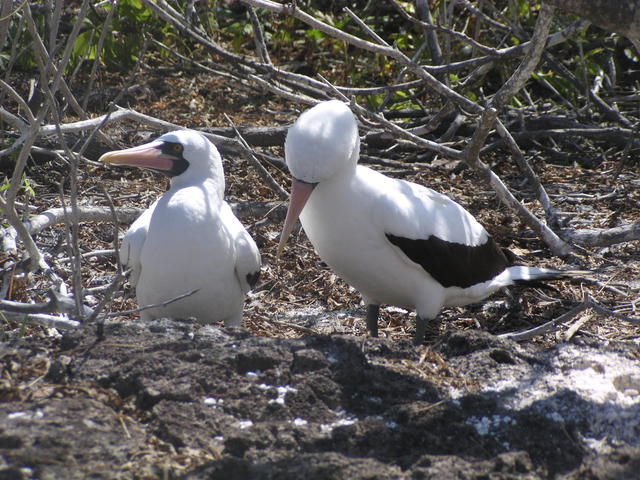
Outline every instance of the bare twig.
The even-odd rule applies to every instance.
[[[107,305],[112,300],[113,296],[125,279],[125,276],[123,272],[122,264],[119,253],[118,226],[119,222],[117,213],[113,201],[106,188],[103,186],[102,190],[103,194],[107,200],[114,228],[113,241],[113,249],[116,260],[116,268],[115,277],[109,285],[104,294],[102,299],[96,307],[88,322],[90,323],[94,322],[100,313]],[[104,330],[102,326],[99,326],[98,337],[102,338]]]
[[[26,314],[47,313],[64,313],[74,315],[76,309],[75,300],[71,297],[58,293],[55,289],[51,288],[48,292],[48,301],[43,303],[25,303],[6,300],[0,300],[0,311]],[[84,306],[83,314],[91,314],[93,310],[88,307]]]
[[[201,289],[196,289],[168,300],[160,303],[147,305],[134,309],[117,312],[113,312],[104,314],[99,317],[96,321],[102,321],[107,318],[128,315],[145,311],[154,308],[165,307],[175,302],[193,295]]]
[[[12,11],[13,6],[12,2],[2,2],[0,9],[0,46],[5,44],[6,37],[9,29],[10,23],[10,17],[22,7],[20,5],[15,11]]]
[[[508,188],[496,174],[485,164],[478,157],[479,149],[483,146],[479,139],[483,141],[496,118],[496,111],[488,108],[483,115],[479,126],[475,133],[466,151],[465,160],[485,181],[491,185],[502,202],[517,212],[527,223],[550,247],[556,255],[566,255],[571,251],[570,247],[562,240],[547,226],[536,217],[520,202],[516,199]]]
[[[0,85],[20,107],[20,110],[27,118],[28,123],[31,124],[36,120],[29,106],[25,100],[19,95],[13,87],[4,81],[0,79]],[[28,125],[21,120],[16,117],[10,116],[17,119],[16,124],[21,131],[26,131]]]
[[[636,222],[631,224],[607,229],[593,229],[565,230],[561,232],[563,236],[573,243],[586,247],[605,247],[620,243],[640,240],[640,222]]]
[[[513,156],[521,171],[525,175],[530,186],[536,194],[546,214],[548,226],[557,227],[557,212],[553,206],[548,194],[534,171],[527,160],[511,134],[501,121],[497,121],[497,130],[509,148]],[[554,238],[553,242],[558,242]],[[561,243],[557,244],[561,247]],[[560,252],[553,252],[557,254]]]
[[[633,128],[633,123],[626,118],[619,112],[615,109],[611,107],[599,96],[598,92],[601,87],[603,79],[603,75],[601,74],[595,77],[592,87],[589,91],[589,95],[592,101],[597,105],[599,109],[603,111],[607,117],[620,124],[628,128]]]
[[[387,42],[374,31],[362,20],[352,11],[347,7],[345,7],[344,10],[358,25],[364,31],[379,44],[386,47],[390,47],[389,43]]]
[[[490,107],[485,110],[481,118],[480,122],[473,135],[464,152],[464,159],[467,163],[475,168],[479,169],[486,166],[480,163],[479,157],[479,153],[487,137],[497,118],[497,113],[496,109]]]
[[[241,146],[245,153],[245,157],[248,161],[256,170],[259,175],[267,184],[281,199],[285,200],[289,197],[285,189],[280,185],[254,155],[253,152],[248,144],[242,136],[230,118],[225,113],[225,117],[234,130]]]
[[[82,108],[86,110],[90,95],[93,91],[93,87],[96,77],[97,69],[100,63],[101,56],[104,43],[107,37],[112,32],[111,27],[114,15],[118,8],[118,4],[119,0],[113,0],[111,7],[108,11],[101,30],[100,36],[97,43],[95,52],[88,83],[84,97],[82,101]]]
[[[99,258],[104,257],[113,257],[117,252],[113,249],[99,249],[83,253],[81,255],[83,259]],[[69,263],[73,260],[69,257],[60,258],[56,259],[57,262],[62,264],[65,263]]]
[[[311,97],[297,93],[290,89],[286,89],[276,84],[272,81],[267,80],[257,75],[252,74],[247,77],[267,91],[271,92],[281,97],[295,102],[305,104],[314,105],[319,101]]]
[[[72,201],[71,213],[67,208],[64,199],[63,180],[61,180],[59,185],[60,195],[60,199],[64,216],[65,231],[67,238],[67,246],[72,265],[71,267],[75,301],[77,306],[77,310],[76,314],[81,320],[83,319],[82,308],[83,303],[82,268],[82,258],[80,254],[78,238],[78,233],[79,225],[77,211],[77,193],[76,189],[72,189],[71,195]],[[76,182],[74,180],[77,172],[72,169],[72,178],[71,183],[73,186]]]
[[[583,316],[577,321],[567,329],[563,336],[565,342],[569,341],[587,322],[593,318],[593,314],[588,314]]]
[[[283,213],[280,202],[230,202],[231,207],[237,217],[242,218],[249,216],[263,216],[269,213],[274,217],[274,221],[280,221]],[[31,236],[65,221],[64,209],[58,207],[47,210],[24,221],[19,222],[27,235]],[[110,222],[113,217],[111,211],[108,207],[79,205],[77,210],[78,222]],[[116,211],[119,222],[131,223],[146,209],[134,207],[117,207]],[[15,237],[15,228],[0,229],[3,236]]]
[[[398,49],[390,46],[373,43],[350,34],[317,19],[297,7],[292,7],[267,0],[242,0],[243,3],[294,17],[315,28],[333,37],[344,41],[361,49],[380,54],[394,59],[412,71],[437,93],[454,101],[458,104],[476,113],[481,113],[482,107],[472,101],[452,90],[440,82],[429,73],[426,68],[419,66]]]
[[[423,28],[425,40],[428,45],[433,65],[441,65],[443,62],[443,56],[436,32],[438,30],[434,24],[428,2],[425,0],[416,0],[415,3],[417,12],[421,22],[416,22]],[[474,46],[479,44],[463,34],[457,38],[462,38],[471,42]],[[402,14],[406,13],[402,7],[394,0],[392,2]],[[442,29],[453,35],[459,33],[449,29]],[[405,17],[414,22],[414,18],[408,15]]]
[[[640,141],[633,138],[634,130],[615,127],[588,127],[565,128],[551,128],[535,130],[528,130],[510,133],[511,137],[517,141],[524,140],[533,140],[539,138],[583,137],[606,140],[612,142],[623,145],[630,144],[635,148],[640,148]],[[488,153],[503,145],[508,141],[505,137],[488,145],[483,149],[482,153]]]
[[[101,124],[105,125],[131,120],[159,129],[168,130],[183,128],[176,124],[168,122],[132,110],[117,107],[118,109],[114,112],[90,119],[67,123],[59,126],[61,132],[66,133],[87,131]],[[38,132],[38,136],[46,136],[55,133],[57,127],[53,124],[43,125]]]
[[[544,3],[543,3],[539,13],[527,53],[522,61],[516,70],[502,86],[494,96],[490,102],[490,106],[499,110],[515,95],[520,91],[524,84],[530,77],[534,69],[538,64],[545,47],[549,33],[553,16],[554,8]]]
[[[52,66],[52,60],[48,55],[39,35],[31,14],[29,4],[25,3],[23,8],[29,29],[34,40],[33,44],[36,51],[36,58],[39,63],[42,77],[45,83],[44,87],[48,95],[36,118],[30,117],[30,124],[28,130],[23,131],[23,141],[21,150],[15,165],[8,190],[0,198],[0,206],[4,211],[7,219],[24,243],[31,259],[30,268],[34,270],[39,268],[47,272],[52,273],[36,245],[21,221],[15,210],[14,204],[22,181],[22,176],[30,150],[34,143],[39,133],[40,126],[53,105],[53,95],[63,83],[62,73],[70,57],[72,38],[68,41],[59,70]],[[48,84],[48,73],[50,69],[55,74],[50,87]],[[89,2],[85,1],[80,13],[86,14]],[[79,25],[72,30],[77,37],[79,30]]]
[[[18,323],[35,325],[62,330],[67,330],[76,328],[80,326],[80,322],[63,317],[44,314],[28,314],[17,312],[6,312],[0,311],[0,317],[6,321],[13,321]]]
[[[450,99],[460,106],[471,112],[478,114],[482,113],[482,107],[438,81],[433,75],[451,71],[456,71],[461,68],[471,68],[495,60],[494,55],[439,67],[429,67],[422,65],[418,65],[398,49],[380,44],[373,43],[350,34],[317,19],[305,12],[296,5],[282,4],[267,0],[241,0],[244,4],[295,17],[308,25],[321,31],[333,37],[344,41],[356,47],[394,59],[417,75],[426,85],[440,95]],[[549,45],[565,41],[570,36],[575,34],[579,28],[583,28],[583,24],[577,25],[556,34],[549,38]],[[525,54],[530,45],[528,41],[516,47],[511,47],[499,53],[505,58],[512,58]]]
[[[538,336],[558,330],[563,324],[578,316],[582,312],[588,309],[592,309],[597,313],[604,316],[611,316],[616,318],[636,325],[640,325],[640,318],[635,318],[626,316],[605,308],[600,305],[589,295],[585,294],[582,302],[567,312],[552,320],[541,325],[525,331],[507,333],[499,335],[500,338],[505,338],[516,341],[522,341],[529,340]]]
[[[256,13],[254,8],[248,6],[247,11],[253,30],[254,36],[254,41],[258,55],[262,63],[271,64],[271,62],[264,38],[263,30],[258,17]]]
[[[287,328],[298,331],[303,334],[310,335],[315,335],[319,333],[316,330],[306,327],[289,322],[279,321],[274,319],[268,318],[270,319],[262,318],[266,323],[282,328]]]
[[[67,39],[62,58],[57,66],[53,64],[53,61],[46,49],[39,34],[36,24],[31,15],[29,4],[25,4],[24,11],[30,33],[33,39],[33,46],[36,59],[39,63],[42,78],[41,87],[51,97],[60,89],[65,99],[78,116],[84,119],[88,117],[86,113],[76,99],[65,80],[63,74],[71,56],[73,50],[73,46],[83,24],[82,19],[86,16],[91,4],[91,0],[84,0],[82,3],[72,30]],[[109,139],[99,132],[99,136],[105,143],[109,144]],[[49,87],[48,77],[50,72],[53,73],[54,79]]]
[[[530,41],[530,47],[525,57],[516,70],[494,96],[489,105],[499,110],[514,96],[520,91],[539,62],[547,41],[553,17],[553,7],[543,4],[537,19],[533,35]],[[556,226],[557,216],[546,191],[535,173],[526,160],[524,155],[511,136],[508,130],[499,122],[497,128],[498,133],[504,138],[521,170],[525,175],[538,197],[547,215],[548,225]],[[570,251],[570,247],[566,244],[546,226],[540,224],[537,231],[556,255],[567,255]]]
[[[15,164],[9,187],[0,197],[0,208],[4,213],[9,223],[17,233],[18,237],[22,240],[25,245],[28,254],[31,259],[30,268],[33,270],[40,268],[47,271],[49,268],[34,241],[25,227],[15,209],[15,203],[18,192],[21,186],[22,177],[30,149],[37,137],[38,125],[44,118],[49,107],[45,105],[40,111],[26,133],[21,151]]]

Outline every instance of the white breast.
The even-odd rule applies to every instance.
[[[151,218],[146,240],[141,253],[142,272],[137,287],[138,302],[141,306],[164,302],[194,290],[199,291],[189,297],[175,302],[165,307],[149,310],[145,315],[152,318],[162,316],[185,317],[193,316],[204,322],[223,320],[241,315],[244,293],[235,274],[235,254],[233,240],[219,214],[220,202],[217,196],[207,192],[207,187],[202,185],[189,187],[167,192],[158,202]]]
[[[424,289],[442,290],[437,283],[428,279],[421,268],[396,251],[386,238],[384,228],[376,219],[384,199],[380,183],[387,179],[364,167],[358,167],[358,175],[336,177],[319,184],[313,193],[300,217],[306,233],[321,258],[337,272],[343,279],[361,292],[366,303],[385,303],[412,309],[416,307],[416,299]]]

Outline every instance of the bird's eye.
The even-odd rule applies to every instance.
[[[172,147],[174,152],[179,154],[182,153],[183,149],[183,146],[180,144],[176,143],[175,145],[174,143]]]

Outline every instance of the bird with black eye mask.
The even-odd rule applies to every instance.
[[[104,154],[99,161],[115,165],[135,166],[159,172],[170,177],[170,188],[133,223],[123,239],[120,249],[120,259],[125,268],[131,269],[130,282],[135,288],[139,306],[158,305],[195,290],[193,294],[164,306],[158,306],[141,312],[141,319],[167,317],[183,318],[194,317],[204,323],[223,321],[226,326],[240,326],[245,295],[257,282],[261,261],[257,246],[224,199],[225,181],[221,157],[215,146],[203,134],[190,130],[181,130],[168,133],[147,144]]]

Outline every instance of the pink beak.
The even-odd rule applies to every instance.
[[[296,222],[311,194],[316,185],[316,184],[305,183],[294,178],[292,182],[290,201],[283,229],[280,238],[276,254],[276,258],[280,257],[287,241]]]
[[[108,152],[102,155],[98,161],[116,165],[122,165],[146,168],[150,168],[163,171],[168,171],[172,170],[174,158],[169,155],[164,154],[161,150],[162,142],[154,141],[146,144],[126,149],[116,151]]]

